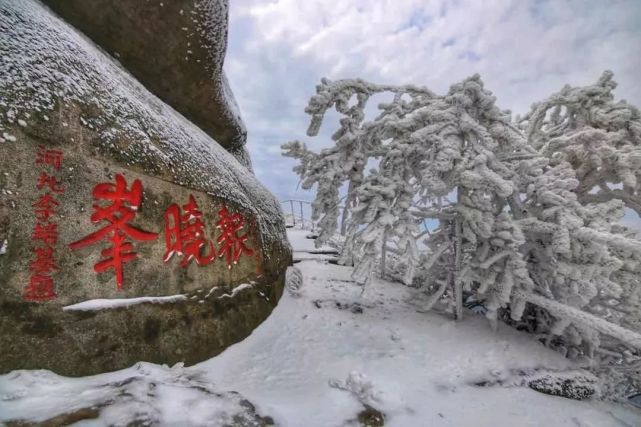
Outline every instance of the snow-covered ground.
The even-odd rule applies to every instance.
[[[235,413],[248,413],[246,420],[251,418],[253,411],[234,390],[255,405],[258,413],[272,418],[277,425],[295,427],[357,426],[357,415],[368,405],[385,413],[385,426],[641,426],[641,411],[633,407],[591,400],[577,401],[541,394],[521,385],[517,379],[542,367],[555,370],[572,370],[572,364],[528,336],[504,327],[494,334],[482,317],[467,313],[465,321],[458,323],[438,314],[421,312],[421,296],[415,290],[396,284],[377,280],[364,289],[350,280],[351,268],[325,263],[326,254],[309,254],[315,250],[305,231],[290,230],[290,239],[297,254],[309,255],[295,265],[304,280],[296,296],[286,291],[272,315],[245,340],[216,357],[189,368],[178,366],[171,368],[143,363],[119,372],[78,379],[63,378],[46,371],[17,371],[0,377],[0,421],[20,419],[39,420],[95,405],[98,418],[81,421],[77,425],[102,425],[126,423],[136,411],[140,419],[163,425],[226,425]],[[482,382],[504,384],[482,387],[473,384]]]

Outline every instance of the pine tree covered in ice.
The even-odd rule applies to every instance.
[[[519,124],[524,128],[530,144],[544,155],[551,158],[560,158],[569,162],[575,170],[579,185],[574,191],[582,202],[600,202],[615,199],[621,200],[630,208],[641,214],[641,114],[639,109],[623,101],[615,102],[612,92],[616,87],[612,72],[605,71],[595,85],[574,88],[567,86],[541,103],[534,104],[531,111]]]
[[[639,211],[637,176],[641,175],[640,122],[638,109],[622,102],[614,104],[612,75],[607,71],[596,85],[585,88],[567,88],[538,105],[524,119],[514,123],[509,112],[501,111],[477,74],[453,86],[444,97],[417,86],[379,86],[359,80],[322,81],[306,110],[313,118],[307,134],[317,135],[326,111],[333,107],[342,115],[339,129],[332,137],[336,145],[315,154],[298,141],[284,145],[285,155],[301,161],[295,169],[307,189],[318,186],[312,214],[320,229],[319,245],[339,231],[346,236],[339,262],[355,266],[353,279],[365,285],[372,274],[391,275],[398,272],[401,282],[424,287],[429,294],[425,308],[444,303],[452,308],[457,319],[462,316],[464,296],[484,301],[491,324],[509,313],[509,322],[524,322],[523,313],[546,343],[562,349],[570,356],[595,361],[610,358],[604,366],[623,365],[628,369],[610,388],[613,393],[622,393],[639,369],[639,354],[641,242],[630,230],[618,224],[626,206]],[[365,109],[371,95],[389,92],[392,101],[379,105],[379,116],[366,122]],[[339,211],[341,188],[347,187],[344,212]],[[388,266],[388,257],[396,261],[393,269]]]

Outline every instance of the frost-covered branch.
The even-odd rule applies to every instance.
[[[567,86],[544,101],[533,106],[532,110],[523,120],[521,124],[526,130],[526,135],[530,144],[548,158],[563,159],[571,164],[580,183],[576,191],[578,197],[588,202],[595,199],[591,192],[595,188],[605,189],[599,195],[601,201],[620,199],[630,208],[641,214],[641,114],[638,108],[623,101],[614,102],[613,90],[617,87],[611,71],[605,71],[594,85],[583,87],[574,87]],[[622,185],[622,189],[613,189],[612,186]]]
[[[449,92],[440,96],[422,87],[374,85],[359,79],[332,81],[323,79],[305,111],[312,116],[308,135],[316,136],[327,111],[333,107],[341,116],[331,147],[314,154],[298,141],[284,145],[285,154],[300,161],[295,170],[301,178],[303,188],[317,187],[312,214],[320,230],[319,244],[330,238],[338,228],[340,189],[347,187],[340,231],[346,237],[338,263],[354,266],[353,279],[365,285],[374,274],[390,274],[404,283],[430,290],[428,306],[447,300],[457,318],[463,314],[463,293],[483,302],[492,325],[500,319],[521,323],[525,314],[550,345],[560,339],[572,355],[594,357],[604,334],[624,345],[638,346],[638,331],[641,327],[641,240],[619,223],[626,207],[641,212],[641,117],[635,106],[613,100],[614,83],[607,71],[596,84],[585,88],[566,88],[535,106],[525,118],[514,124],[508,111],[501,111],[477,74],[451,86]],[[392,101],[378,105],[379,115],[368,121],[364,111],[371,96],[388,92]],[[532,314],[529,302],[540,306]],[[437,224],[428,230],[424,220]]]

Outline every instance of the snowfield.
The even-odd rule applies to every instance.
[[[528,336],[500,324],[498,332],[492,332],[485,318],[466,311],[464,321],[457,323],[445,315],[421,312],[423,298],[417,290],[376,279],[364,289],[350,280],[351,268],[326,263],[327,254],[317,254],[321,260],[301,258],[292,274],[303,278],[299,289],[289,287],[271,316],[246,339],[214,358],[191,367],[165,367],[142,362],[126,370],[84,378],[64,378],[47,371],[15,371],[0,377],[0,421],[17,420],[39,421],[84,409],[76,426],[123,425],[136,420],[155,425],[182,426],[265,425],[255,421],[254,409],[267,424],[272,418],[276,425],[294,427],[358,426],[357,415],[369,406],[385,414],[385,425],[403,427],[426,426],[641,426],[641,411],[635,407],[592,400],[577,401],[542,394],[523,386],[522,378],[537,375],[541,369],[570,372],[578,367]],[[290,239],[297,254],[314,250],[302,230],[290,230]]]

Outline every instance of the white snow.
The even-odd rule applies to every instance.
[[[6,239],[5,238],[1,246],[0,247],[0,255],[5,255],[8,247],[8,240]]]
[[[130,166],[138,166],[148,174],[157,176],[157,171],[148,169],[150,164],[165,168],[174,183],[216,195],[255,217],[261,232],[264,249],[272,241],[285,239],[282,230],[280,205],[244,165],[200,129],[151,93],[113,60],[72,27],[60,19],[39,2],[31,0],[8,0],[0,3],[0,33],[4,34],[0,41],[0,76],[0,93],[10,117],[35,115],[46,121],[56,105],[65,104],[94,105],[101,111],[98,117],[80,117],[80,123],[99,132],[98,143],[107,150],[113,150],[116,141],[123,137],[136,141],[118,153]],[[201,29],[216,32],[206,35],[216,41],[227,25],[215,27],[226,19],[226,2],[199,0],[195,6],[203,20]],[[225,87],[222,94],[230,104],[229,116],[237,115],[229,89]],[[224,55],[224,46],[208,46],[213,59]],[[122,111],[135,111],[135,120],[129,115],[122,115]],[[15,137],[5,132],[4,140],[13,141]],[[0,118],[0,126],[4,125],[4,118]]]
[[[385,413],[385,425],[395,427],[446,426],[641,426],[641,412],[633,407],[593,400],[577,401],[541,394],[512,381],[519,373],[534,374],[543,367],[564,372],[578,369],[574,363],[549,350],[531,337],[501,325],[494,334],[483,317],[467,313],[463,322],[456,323],[449,317],[434,313],[422,313],[423,298],[415,289],[375,279],[365,289],[351,281],[351,268],[309,260],[295,265],[304,280],[296,299],[286,292],[271,316],[246,339],[214,358],[189,368],[170,368],[144,363],[118,372],[82,378],[63,378],[46,371],[17,371],[0,377],[0,422],[12,419],[43,420],[51,416],[108,401],[120,391],[120,397],[102,411],[99,420],[87,425],[116,425],[134,411],[153,414],[156,425],[224,426],[224,416],[237,409],[236,401],[200,392],[201,389],[236,391],[253,403],[261,415],[273,417],[277,425],[288,427],[317,427],[358,425],[351,422],[367,403]],[[122,385],[115,389],[106,385],[130,381],[134,384],[125,390],[135,397],[124,401]],[[482,381],[505,384],[481,387],[474,384]],[[291,241],[306,244],[294,230]],[[145,395],[152,382],[155,391]]]
[[[288,237],[294,251],[295,252],[308,252],[312,253],[318,251],[335,251],[335,249],[327,245],[322,246],[317,248],[314,244],[315,240],[306,237],[311,233],[307,230],[304,230],[292,228],[287,231]]]
[[[244,283],[233,288],[231,294],[229,294],[225,293],[218,297],[218,299],[228,298],[232,298],[234,297],[243,290],[252,288],[253,286],[252,284]]]
[[[288,230],[287,234],[293,249],[293,257],[294,261],[307,260],[311,259],[316,260],[327,260],[335,258],[336,249],[327,245],[323,245],[317,248],[314,244],[315,240],[307,238],[310,233],[309,231],[301,229],[292,228]]]
[[[173,296],[151,297],[143,297],[119,299],[93,299],[70,305],[63,307],[63,311],[92,311],[117,308],[128,307],[135,305],[147,303],[159,304],[183,301],[188,298],[184,295],[171,295]]]
[[[491,426],[561,425],[599,426],[616,425],[619,418],[631,425],[641,424],[641,413],[619,406],[596,401],[576,401],[544,395],[523,387],[478,387],[470,384],[519,370],[528,371],[544,366],[561,370],[574,368],[570,361],[547,349],[530,337],[502,326],[495,335],[481,316],[468,315],[462,324],[433,313],[419,313],[411,289],[375,279],[365,290],[350,280],[351,268],[322,264],[316,261],[304,261],[297,264],[304,277],[301,297],[284,296],[271,316],[246,340],[230,348],[221,355],[198,365],[212,382],[225,389],[234,388],[283,426],[339,426],[356,417],[365,402],[386,413],[386,426]],[[355,376],[365,385],[355,386]],[[358,395],[365,388],[367,398]]]
[[[115,426],[138,425],[189,426],[214,426],[233,425],[233,415],[241,417],[247,411],[239,394],[218,391],[212,384],[200,380],[197,375],[178,364],[172,368],[145,363],[140,363],[129,369],[92,377],[76,378],[61,377],[48,371],[15,371],[0,378],[0,421],[11,419],[28,419],[37,422],[46,419],[53,414],[77,411],[84,408],[100,408],[100,418],[80,421],[74,426]],[[58,422],[50,425],[67,425],[67,423]]]
[[[5,140],[10,142],[14,142],[16,141],[16,137],[5,132],[4,131],[2,135]]]

